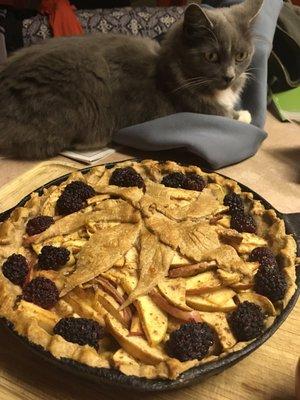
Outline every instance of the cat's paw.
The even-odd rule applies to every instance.
[[[252,119],[250,114],[249,111],[245,110],[239,110],[238,112],[238,116],[237,120],[242,122],[250,124]]]

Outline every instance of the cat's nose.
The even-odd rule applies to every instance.
[[[224,82],[227,84],[231,83],[235,76],[231,74],[230,75],[228,74],[229,75],[224,75],[223,78]]]

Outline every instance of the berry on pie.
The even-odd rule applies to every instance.
[[[34,193],[24,207],[15,209],[10,218],[0,225],[0,315],[12,323],[15,331],[57,358],[70,359],[92,367],[117,369],[125,374],[151,379],[158,378],[176,379],[182,372],[239,350],[261,335],[284,309],[295,292],[296,243],[291,235],[286,234],[284,223],[272,209],[268,210],[248,192],[243,192],[236,182],[213,173],[205,173],[199,167],[147,160],[140,162],[130,161],[115,165],[95,167],[85,174],[75,173],[58,186],[51,186],[40,195]]]

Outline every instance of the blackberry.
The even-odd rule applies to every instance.
[[[94,189],[89,185],[81,181],[74,181],[67,185],[61,195],[57,201],[56,206],[56,211],[61,215],[67,215],[78,211],[83,208],[85,201],[96,194]]]
[[[228,318],[228,322],[232,331],[234,335],[238,341],[248,341],[257,337],[263,332],[264,328],[264,315],[261,308],[257,305],[247,301],[243,301],[245,302],[239,304],[236,310],[231,313]]]
[[[257,261],[261,264],[272,266],[276,266],[277,264],[276,259],[272,251],[267,247],[258,247],[254,249],[250,253],[249,257],[249,261],[253,262]]]
[[[89,345],[93,347],[98,348],[98,342],[104,335],[104,329],[95,321],[91,319],[83,318],[66,317],[61,319],[55,326],[53,330],[54,334],[62,336],[66,341],[79,344],[80,345]]]
[[[77,194],[70,191],[64,191],[61,195],[57,201],[56,206],[56,210],[59,215],[67,215],[78,211],[83,208],[84,204],[84,202],[81,197]]]
[[[111,185],[115,185],[121,187],[135,187],[142,188],[144,187],[144,183],[143,179],[140,174],[135,171],[132,167],[127,167],[123,168],[118,168],[114,170],[110,178],[109,183]]]
[[[254,290],[258,293],[267,297],[273,302],[283,299],[284,296],[287,289],[287,284],[283,273],[278,267],[274,266],[270,266],[263,264],[261,264],[257,272],[254,277]]]
[[[244,207],[242,199],[239,195],[233,192],[231,192],[224,197],[223,203],[224,205],[229,207],[229,213],[232,215],[238,212],[244,212]]]
[[[73,181],[65,187],[64,192],[67,192],[74,193],[84,201],[91,197],[95,196],[96,193],[94,189],[89,185],[81,181]]]
[[[237,230],[238,232],[242,232],[255,233],[256,231],[256,224],[254,218],[249,214],[245,214],[241,212],[237,212],[231,216],[230,225],[231,228]]]
[[[169,339],[166,344],[166,349],[169,356],[176,358],[181,361],[186,361],[192,359],[200,359],[207,355],[209,349],[214,343],[214,332],[208,324],[204,323],[189,322],[182,325],[179,329],[172,332]]]
[[[161,182],[164,186],[168,187],[177,188],[183,188],[186,180],[186,176],[182,173],[178,172],[173,172],[175,173],[171,173],[165,176],[164,177]]]
[[[177,188],[182,188],[188,190],[202,191],[206,185],[206,184],[205,180],[201,176],[194,173],[190,173],[184,174],[180,172],[176,172],[165,175],[161,182],[164,186],[168,187]]]
[[[206,183],[203,177],[194,173],[187,173],[183,188],[189,190],[202,191],[206,185]]]
[[[54,222],[53,218],[49,216],[38,216],[36,217],[31,219],[27,222],[26,229],[26,233],[30,236],[32,236],[41,233],[47,229],[50,228],[48,227],[54,223]]]
[[[23,292],[23,297],[25,301],[31,302],[45,309],[49,309],[55,306],[55,305],[59,299],[59,293],[57,288],[54,282],[47,278],[43,277],[37,277],[32,280],[24,287]]]
[[[57,247],[49,245],[47,245],[42,248],[41,252],[38,257],[38,266],[40,269],[47,270],[51,269],[53,270],[57,270],[68,262],[70,257],[70,253],[69,250],[63,247]]]
[[[25,283],[27,277],[29,272],[29,269],[28,264],[26,259],[23,255],[19,254],[12,254],[12,255],[8,257],[6,261],[3,263],[2,270],[3,275],[13,283],[13,284],[21,286]]]

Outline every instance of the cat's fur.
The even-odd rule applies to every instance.
[[[175,25],[167,34],[161,45],[152,40],[119,35],[101,34],[78,37],[52,39],[45,43],[18,51],[0,69],[0,153],[26,159],[52,156],[67,148],[87,149],[104,146],[110,141],[114,132],[121,128],[177,112],[191,112],[212,114],[245,119],[245,114],[234,111],[234,106],[245,83],[245,72],[250,62],[253,51],[250,29],[252,21],[260,9],[262,0],[246,0],[243,4],[217,10],[201,8],[195,4],[188,7],[183,21]],[[218,52],[219,62],[208,61],[203,54]],[[235,62],[235,55],[239,52],[247,52],[247,57],[240,63]],[[229,74],[235,76],[231,84],[224,82],[222,77]]]

